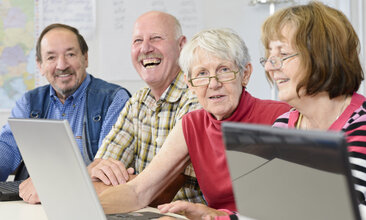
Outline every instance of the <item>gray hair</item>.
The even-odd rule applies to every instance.
[[[218,58],[227,60],[232,61],[237,65],[240,71],[245,70],[245,66],[250,62],[250,56],[247,48],[244,42],[239,35],[234,32],[233,30],[225,28],[220,29],[212,29],[204,30],[196,34],[190,41],[186,43],[182,50],[180,54],[179,60],[179,64],[182,70],[189,78],[191,74],[190,72],[191,66],[197,55],[196,50],[200,48],[214,56]]]

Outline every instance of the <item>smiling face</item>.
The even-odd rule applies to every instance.
[[[279,69],[275,69],[270,62],[266,62],[265,69],[268,73],[271,78],[278,88],[278,96],[280,100],[288,103],[291,105],[292,102],[299,99],[298,95],[296,91],[297,86],[302,78],[304,74],[301,70],[300,65],[300,57],[301,56],[297,55],[283,61],[283,66]],[[268,49],[268,58],[274,57],[285,58],[298,52],[293,47],[291,43],[291,38],[293,35],[293,30],[289,28],[285,27],[282,32],[284,39],[280,40],[273,40],[269,42]],[[300,98],[304,93],[303,87],[299,92]]]
[[[138,18],[135,24],[132,38],[131,55],[133,64],[140,76],[149,86],[153,90],[160,90],[164,91],[174,79],[180,70],[177,61],[182,47],[185,42],[185,38],[183,35],[177,39],[176,26],[176,22],[172,16],[161,12],[149,12]]]
[[[191,90],[196,94],[199,101],[203,108],[214,116],[216,119],[221,120],[230,117],[238,106],[243,89],[243,85],[246,85],[249,80],[252,68],[250,62],[246,67],[246,71],[237,73],[235,80],[227,82],[218,82],[215,78],[211,78],[209,85],[198,87],[193,87],[189,82],[188,84]],[[238,67],[234,62],[218,58],[210,54],[199,48],[195,51],[195,58],[192,64],[190,71],[191,78],[214,76],[219,73],[238,71]]]
[[[76,35],[69,30],[62,28],[55,28],[45,34],[41,42],[41,53],[42,61],[37,61],[37,65],[42,75],[46,77],[49,82],[55,90],[57,95],[62,102],[78,88],[86,77],[86,69],[88,65],[88,58],[87,53],[83,55],[80,48]]]

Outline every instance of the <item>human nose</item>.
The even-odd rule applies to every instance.
[[[150,52],[153,51],[153,48],[149,41],[143,41],[141,45],[141,52],[145,54]]]
[[[278,59],[277,61],[276,57],[270,57],[265,61],[264,66],[265,71],[269,72],[270,71],[278,70],[281,68],[277,67],[278,65]]]
[[[216,76],[213,76],[209,78],[209,88],[214,89],[220,87],[222,85],[221,82],[218,81]]]
[[[67,60],[64,56],[60,56],[57,61],[57,65],[56,68],[62,70],[67,69],[69,65],[68,61]]]
[[[267,72],[273,69],[273,66],[267,59],[264,64],[264,68],[266,72],[267,70]]]

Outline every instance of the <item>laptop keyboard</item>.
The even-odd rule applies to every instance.
[[[19,186],[22,181],[16,181],[10,182],[0,182],[0,201],[9,201],[22,200],[19,196]]]
[[[117,220],[121,219],[128,220],[134,220],[138,219],[142,220],[157,219],[165,216],[167,215],[152,212],[146,211],[144,212],[134,212],[119,214],[108,214],[107,217],[108,220]]]

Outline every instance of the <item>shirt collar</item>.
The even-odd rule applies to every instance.
[[[175,79],[171,82],[170,86],[166,89],[160,98],[160,100],[173,103],[177,101],[181,98],[182,93],[186,91],[188,87],[185,82],[184,79],[184,75],[182,71],[180,71]]]
[[[86,77],[82,83],[76,91],[70,96],[65,100],[71,99],[75,100],[80,99],[82,98],[84,93],[85,93],[86,89],[89,84],[91,80],[90,76],[87,72]],[[50,97],[53,98],[59,99],[56,94],[56,92],[52,86],[50,86]]]
[[[152,101],[154,103],[160,103],[165,102],[172,103],[176,102],[181,98],[182,94],[182,93],[186,92],[188,87],[185,82],[184,79],[184,75],[182,71],[180,71],[176,77],[171,83],[168,88],[164,91],[159,100],[155,100],[151,93],[151,89],[149,88],[145,98],[144,99],[147,105],[152,105]]]

